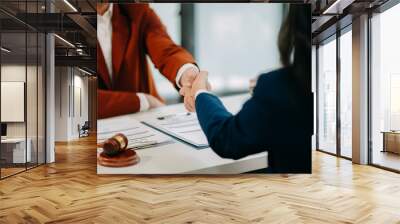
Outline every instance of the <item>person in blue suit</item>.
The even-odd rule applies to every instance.
[[[228,112],[218,97],[212,94],[207,87],[207,72],[202,71],[198,76],[192,86],[190,97],[194,99],[194,106],[201,126],[208,140],[210,147],[220,156],[224,158],[240,159],[246,156],[264,151],[268,151],[268,168],[256,172],[279,173],[311,173],[311,138],[313,130],[313,97],[311,91],[311,19],[311,11],[307,5],[291,5],[286,19],[280,29],[278,44],[282,64],[282,68],[259,76],[251,98],[245,103],[240,111],[235,115]]]

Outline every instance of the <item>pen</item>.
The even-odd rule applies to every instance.
[[[162,120],[173,117],[178,116],[189,116],[190,114],[190,112],[185,112],[187,113],[172,114],[158,117],[157,119]]]

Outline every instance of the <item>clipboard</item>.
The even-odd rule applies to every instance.
[[[173,114],[159,117],[147,120],[141,122],[148,126],[166,134],[173,137],[194,147],[200,149],[209,147],[207,138],[202,130],[200,125],[198,121],[196,113],[182,113],[178,114]]]

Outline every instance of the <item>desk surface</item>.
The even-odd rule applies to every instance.
[[[173,143],[144,149],[136,150],[141,160],[137,165],[120,168],[113,168],[97,165],[97,170],[98,174],[235,174],[242,173],[267,167],[267,153],[265,152],[252,155],[238,160],[224,159],[215,154],[211,148],[197,149],[174,138]],[[98,120],[98,128],[101,129],[102,125],[107,125],[114,120],[132,118],[140,121],[164,115],[185,112],[184,104],[175,104],[139,113]],[[249,98],[248,94],[225,97],[221,99],[230,112],[235,113],[239,111],[243,103]],[[98,149],[99,154],[102,149]]]

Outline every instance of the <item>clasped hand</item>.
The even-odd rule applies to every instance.
[[[182,76],[180,82],[181,86],[182,86],[179,92],[184,98],[184,103],[185,107],[188,111],[193,112],[195,111],[195,94],[200,90],[210,91],[211,87],[208,81],[208,72],[206,71],[202,71],[198,72],[194,69],[188,69]]]

